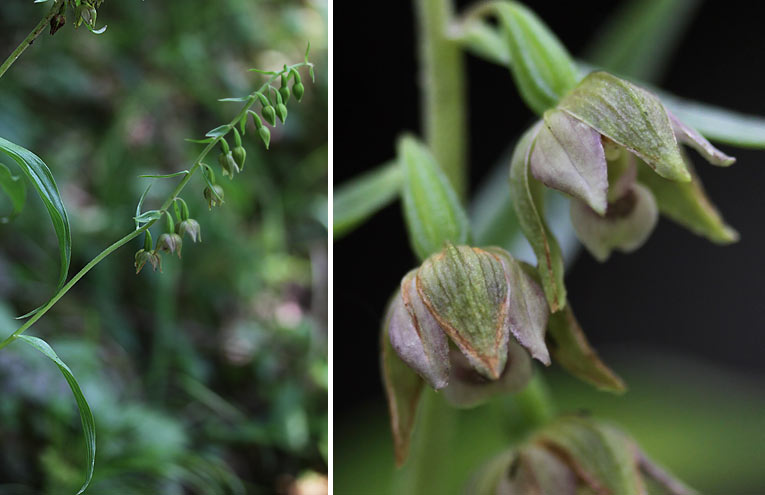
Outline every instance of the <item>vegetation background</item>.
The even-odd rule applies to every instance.
[[[202,196],[203,182],[196,177],[185,193],[193,217],[201,223],[203,242],[196,245],[186,238],[182,260],[164,255],[162,275],[146,268],[136,277],[132,259],[142,240],[115,253],[90,273],[30,332],[47,339],[76,375],[95,414],[98,436],[96,473],[88,494],[295,493],[314,482],[321,488],[327,468],[327,1],[185,0],[181,2],[106,1],[99,10],[99,25],[109,24],[101,37],[67,24],[52,37],[46,31],[0,81],[0,135],[36,152],[51,168],[68,209],[73,232],[72,274],[110,243],[132,229],[136,202],[150,180],[137,175],[188,169],[200,146],[186,142],[231,119],[239,107],[216,99],[250,93],[264,78],[247,68],[271,69],[301,61],[308,41],[318,77],[314,86],[307,74],[304,102],[290,101],[288,124],[272,129],[271,150],[266,153],[251,124],[245,137],[248,164],[234,182],[218,177],[225,190],[226,205],[209,212]],[[83,480],[84,444],[75,402],[58,370],[46,358],[17,344],[0,351],[0,495],[74,493]],[[31,188],[22,215],[0,224],[0,330],[5,336],[18,326],[13,317],[34,308],[52,294],[59,264],[56,243],[45,209]],[[7,56],[50,7],[28,1],[3,2],[0,8],[0,53]],[[177,179],[157,180],[146,200],[147,208],[165,197]],[[8,214],[11,204],[0,194],[0,218]]]
[[[698,161],[697,168],[709,195],[729,223],[741,232],[741,242],[720,248],[663,219],[645,246],[631,255],[617,254],[601,265],[583,250],[572,259],[566,279],[570,300],[582,327],[607,364],[625,379],[630,389],[622,397],[602,393],[559,372],[555,365],[543,372],[560,411],[585,410],[624,426],[651,455],[704,494],[746,495],[765,492],[762,460],[765,453],[765,351],[762,334],[765,317],[761,284],[764,246],[762,188],[765,176],[763,151],[721,148],[739,159],[733,168],[722,170]],[[683,0],[525,2],[556,33],[574,56],[587,61],[598,59],[664,89],[677,95],[754,115],[765,116],[765,70],[759,53],[765,42],[757,7],[744,3]],[[379,368],[379,331],[385,305],[405,273],[418,264],[408,244],[400,204],[391,205],[335,245],[334,287],[336,360],[334,366],[336,494],[393,494],[393,450]],[[394,158],[397,135],[420,130],[414,13],[410,2],[390,9],[358,11],[354,23],[343,25],[342,38],[355,41],[335,46],[336,67],[353,66],[357,79],[364,79],[365,93],[382,97],[338,99],[336,115],[370,115],[365,126],[353,118],[337,120],[335,134],[343,139],[343,157],[335,168],[336,185]],[[507,192],[507,169],[511,148],[535,117],[519,97],[508,69],[468,56],[465,65],[468,74],[471,196],[489,190]],[[517,439],[519,411],[510,396],[461,414],[452,465],[445,469],[456,494],[477,467]],[[621,45],[608,38],[605,27],[618,16],[624,23],[615,33]],[[643,8],[659,12],[645,26],[632,15]],[[642,45],[640,59],[630,59],[630,36]],[[463,0],[455,2],[462,10],[474,2]],[[660,28],[651,36],[644,36],[652,24]]]

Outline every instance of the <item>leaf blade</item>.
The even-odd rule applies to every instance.
[[[26,183],[17,176],[13,176],[10,170],[0,162],[0,187],[7,195],[11,203],[12,211],[9,218],[12,218],[19,214],[22,210],[26,200]],[[0,221],[4,220],[1,216]]]
[[[83,484],[77,493],[78,495],[84,492],[90,484],[93,476],[95,464],[96,440],[95,421],[91,410],[70,368],[60,359],[52,348],[43,340],[39,338],[27,335],[19,335],[18,338],[36,349],[50,359],[57,365],[71,389],[77,403],[81,420],[86,443],[86,478]]]
[[[57,290],[61,288],[66,281],[71,257],[71,231],[67,213],[54,178],[48,166],[36,155],[30,151],[18,145],[0,137],[0,149],[15,161],[22,171],[34,186],[47,209],[53,225],[59,245],[60,265],[60,273],[57,286]]]
[[[335,190],[333,201],[333,236],[336,240],[348,234],[374,214],[395,200],[400,193],[403,181],[402,168],[394,161],[385,164],[371,171],[365,173],[343,184]]]

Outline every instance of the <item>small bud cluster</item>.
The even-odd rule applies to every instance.
[[[300,75],[296,69],[292,68],[281,75],[281,87],[277,90],[269,85],[269,92],[265,94],[258,92],[257,97],[261,107],[261,116],[251,110],[248,112],[252,117],[260,138],[268,150],[270,143],[270,130],[264,126],[261,117],[271,126],[275,126],[277,117],[282,124],[285,124],[288,114],[286,104],[293,95],[298,102],[302,100],[304,93],[304,88]],[[291,78],[294,82],[290,90],[289,82]],[[269,98],[270,94],[274,98]]]
[[[72,12],[74,28],[77,28],[84,24],[89,30],[95,34],[101,34],[106,30],[106,26],[99,28],[96,27],[97,18],[98,14],[97,9],[103,4],[104,0],[69,0],[60,4],[58,12],[50,19],[50,34],[53,35],[62,27],[66,24],[67,18],[67,6]]]
[[[136,275],[140,272],[147,262],[151,264],[154,271],[161,270],[161,253],[177,253],[180,260],[183,240],[183,235],[188,235],[194,242],[201,241],[201,233],[199,224],[195,219],[190,218],[188,206],[182,198],[174,198],[174,210],[177,223],[169,211],[164,211],[165,223],[165,230],[154,245],[150,231],[146,230],[143,248],[136,252],[135,259]]]

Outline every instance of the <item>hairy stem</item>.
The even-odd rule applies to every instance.
[[[35,40],[49,24],[52,18],[60,12],[63,0],[54,0],[53,4],[48,12],[35,27],[17,47],[6,59],[0,66],[0,79],[5,73],[29,46],[31,46]]]
[[[453,0],[415,0],[419,34],[420,78],[422,109],[422,120],[426,140],[431,150],[460,198],[464,200],[467,190],[467,172],[466,168],[467,148],[467,108],[465,102],[465,84],[463,55],[458,44],[447,37],[447,29],[453,17]]]
[[[152,227],[157,220],[153,220],[128,234],[108,247],[100,253],[87,264],[43,306],[28,320],[12,334],[0,343],[0,349],[8,345],[32,326],[66,294],[80,279],[105,258],[127,243]],[[202,166],[202,162],[221,140],[225,138],[225,134],[212,140],[202,151],[195,160],[193,165],[162,205],[159,211],[167,211],[191,179],[195,172]],[[313,65],[308,62],[302,62],[286,67],[282,70],[275,73],[258,89],[249,96],[240,112],[226,125],[229,133],[240,120],[257,101],[257,94],[265,90],[284,73],[289,73],[290,70]]]

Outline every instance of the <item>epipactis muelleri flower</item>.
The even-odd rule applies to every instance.
[[[389,306],[386,325],[391,344],[398,356],[436,390],[443,390],[447,399],[458,405],[473,405],[495,392],[520,389],[528,381],[531,371],[529,355],[548,365],[551,361],[544,339],[549,313],[544,295],[539,285],[510,254],[499,248],[479,248],[447,244],[444,250],[428,258],[419,268],[408,273],[402,280],[400,290]]]
[[[605,260],[614,248],[629,252],[643,244],[655,226],[660,211],[694,231],[720,243],[734,242],[737,238],[736,232],[725,225],[717,212],[705,196],[702,188],[679,144],[685,144],[695,149],[712,165],[729,166],[736,160],[718,150],[697,132],[674,117],[654,94],[636,85],[605,72],[592,72],[562,98],[556,107],[546,111],[541,122],[532,129],[533,138],[524,142],[530,147],[526,152],[526,164],[535,178],[547,186],[572,196],[571,213],[572,222],[579,238],[591,253],[600,260]]]
[[[539,430],[529,439],[518,447],[503,453],[487,463],[473,478],[468,493],[491,495],[646,495],[653,494],[676,495],[692,495],[696,492],[666,471],[647,456],[633,439],[612,424],[585,417],[569,415],[560,417]]]

